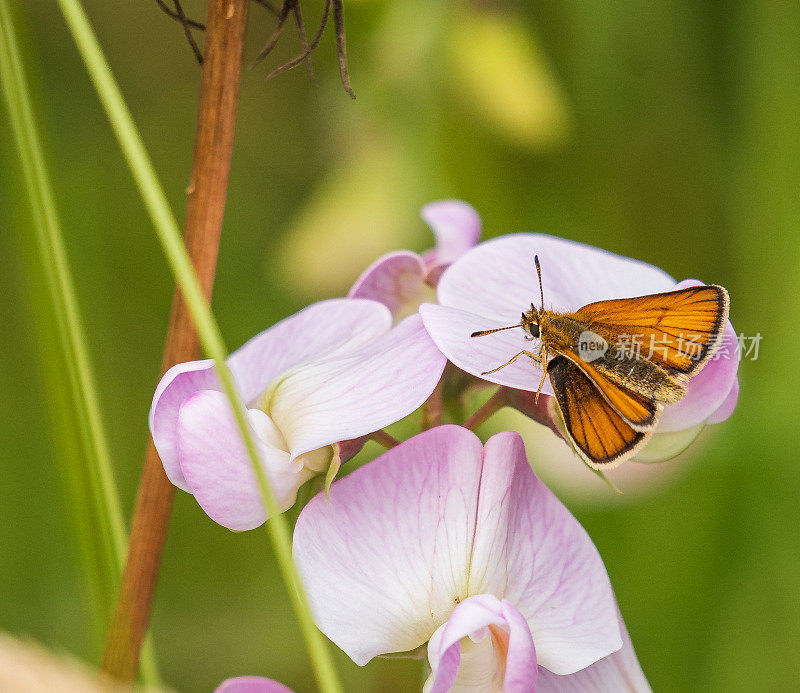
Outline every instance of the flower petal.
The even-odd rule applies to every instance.
[[[526,310],[532,301],[538,307],[540,291],[533,256],[540,256],[545,306],[557,311],[571,311],[596,300],[636,296],[670,290],[676,283],[669,275],[658,268],[640,261],[620,256],[589,246],[542,234],[517,233],[489,240],[470,250],[443,273],[437,288],[438,303],[455,308],[496,320],[498,324],[513,324],[519,321],[520,311]]]
[[[536,652],[527,622],[515,607],[508,602],[489,594],[473,596],[456,605],[449,619],[431,638],[428,648],[431,675],[425,689],[426,693],[446,693],[452,691],[496,690],[500,685],[505,693],[527,693],[536,691],[537,673]],[[500,653],[495,650],[494,634],[499,634],[503,641],[499,645]],[[460,641],[468,636],[473,643],[464,642],[466,649]],[[489,626],[496,626],[490,632]]]
[[[388,307],[397,321],[415,312],[422,302],[435,299],[435,291],[425,283],[426,270],[421,257],[414,253],[406,251],[397,251],[383,256],[374,262],[359,278],[348,293],[348,297],[370,299],[381,302]]]
[[[443,371],[446,360],[426,332],[418,315],[412,315],[379,338],[354,350],[296,368],[281,380],[269,397],[269,413],[285,436],[293,458],[303,453],[344,439],[355,438],[370,433],[399,420],[421,406],[434,389]]]
[[[340,348],[354,348],[391,329],[391,317],[385,306],[373,301],[336,299],[317,303],[282,321],[253,338],[231,355],[228,361],[243,400],[249,403],[259,395],[275,377],[290,367],[322,355],[330,355]],[[222,390],[211,359],[176,364],[164,374],[156,389],[149,415],[149,423],[152,436],[167,475],[173,484],[184,490],[189,490],[178,461],[176,444],[178,412],[181,406],[192,394],[204,390]],[[334,329],[323,329],[331,324]]]
[[[739,393],[739,384],[737,379],[733,384],[730,391],[725,400],[706,422],[711,424],[720,423],[730,418],[737,405]]]
[[[479,215],[471,205],[459,200],[443,200],[426,205],[421,211],[421,217],[427,223],[434,233],[436,240],[435,250],[429,254],[430,264],[439,265],[452,263],[477,243],[480,237],[482,224]]]
[[[168,478],[176,486],[188,492],[189,488],[180,466],[177,448],[177,431],[178,413],[183,402],[197,392],[208,389],[219,389],[218,379],[211,359],[178,364],[169,369],[163,376],[156,389],[149,414],[149,425],[152,437]]]
[[[294,555],[319,628],[360,666],[379,654],[412,650],[427,642],[438,627],[446,621],[458,599],[467,598],[467,567],[477,504],[482,448],[475,434],[456,426],[441,426],[421,434],[392,449],[332,485],[328,503],[320,493],[302,510],[294,531]]]
[[[558,674],[569,674],[584,668],[619,649],[622,645],[617,617],[616,602],[602,561],[589,536],[573,516],[534,474],[528,462],[521,437],[516,432],[503,432],[491,437],[485,445],[480,497],[470,573],[470,594],[490,593],[506,599],[522,613],[530,625],[540,665]]]
[[[315,303],[276,324],[251,339],[230,356],[228,363],[235,377],[244,401],[250,404],[277,377],[288,369],[311,360],[329,355],[342,348],[354,348],[388,331],[392,323],[391,317],[385,306],[375,301],[342,299],[332,299]]]
[[[497,327],[498,323],[491,319],[458,309],[432,304],[423,304],[419,310],[427,330],[438,347],[454,365],[471,374],[491,382],[517,389],[535,391],[540,383],[542,374],[542,367],[524,355],[511,364],[493,373],[481,375],[486,371],[496,368],[522,350],[538,352],[539,340],[525,341],[524,330],[509,330],[482,337],[470,338],[472,332]],[[548,378],[542,388],[542,393],[553,396],[553,391]]]
[[[651,688],[639,664],[633,646],[621,615],[619,615],[619,624],[623,642],[621,649],[590,666],[571,675],[559,676],[540,667],[539,693],[584,693],[613,691],[615,693],[650,693]]]
[[[224,394],[210,389],[193,395],[180,408],[178,424],[178,450],[181,467],[190,491],[203,509],[216,522],[235,531],[252,529],[262,524],[267,517],[250,459],[244,446],[228,400]],[[259,410],[248,410],[247,414],[263,465],[273,492],[284,511],[294,503],[298,488],[314,474],[305,468],[297,470],[290,465],[289,453],[273,445],[277,431],[265,413]]]
[[[255,676],[242,676],[225,680],[216,688],[214,693],[293,693],[293,691],[283,684],[271,679]]]

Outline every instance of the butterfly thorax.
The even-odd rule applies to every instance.
[[[686,389],[684,380],[668,368],[658,363],[658,355],[654,353],[650,359],[646,353],[628,353],[624,345],[619,342],[617,334],[605,325],[587,322],[576,314],[540,310],[535,313],[543,346],[551,357],[558,354],[566,355],[585,371],[595,371],[627,389],[665,404],[677,403],[685,395]]]

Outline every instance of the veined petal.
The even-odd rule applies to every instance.
[[[244,446],[227,397],[218,391],[207,390],[192,395],[180,408],[178,424],[178,450],[181,467],[190,491],[203,509],[216,522],[235,531],[252,529],[266,521],[266,513],[251,461]],[[257,410],[248,410],[247,414],[263,466],[272,490],[283,511],[294,503],[299,486],[313,476],[313,472],[304,468],[297,470],[290,464],[288,452],[275,446],[277,430],[264,412]]]
[[[291,689],[275,680],[256,676],[243,676],[228,679],[221,683],[217,688],[214,693],[294,693]]]
[[[271,416],[285,436],[293,457],[335,442],[365,435],[397,421],[420,407],[434,389],[443,371],[446,360],[426,332],[418,314],[407,318],[389,332],[356,349],[298,367],[287,374],[269,395],[266,405]]]
[[[443,426],[417,435],[331,485],[329,502],[320,493],[302,510],[294,531],[293,552],[319,628],[358,664],[363,665],[378,654],[413,650],[428,641],[436,629],[445,622],[459,599],[467,598],[467,568],[474,526],[481,465],[482,446],[475,434],[456,426]]]
[[[188,492],[189,487],[183,474],[178,457],[177,441],[178,429],[178,413],[183,402],[195,393],[209,389],[219,389],[219,383],[212,360],[202,360],[177,364],[166,372],[157,386],[149,414],[149,425],[152,437],[168,478],[176,486]]]
[[[623,644],[621,649],[586,668],[570,675],[560,676],[540,667],[539,693],[604,693],[608,692],[621,693],[651,693],[651,688],[640,666],[622,617],[619,614],[619,625],[622,636]]]
[[[448,264],[453,262],[476,244],[481,234],[481,220],[477,212],[471,205],[459,200],[444,200],[427,204],[421,211],[421,217],[427,223],[434,233],[436,240],[435,250],[427,255],[431,265],[436,265]]]
[[[503,432],[491,437],[485,445],[483,470],[469,585],[470,594],[489,593],[507,599],[524,615],[530,626],[540,665],[558,674],[569,674],[584,668],[619,649],[622,645],[614,595],[601,558],[585,530],[531,470],[521,437],[515,432]]]
[[[538,387],[542,374],[541,366],[524,355],[511,364],[487,376],[481,374],[500,365],[524,349],[538,354],[539,340],[525,341],[524,330],[508,330],[482,337],[470,338],[473,332],[501,326],[495,320],[459,309],[433,304],[423,304],[419,311],[428,332],[438,347],[454,365],[471,374],[491,382],[517,389],[535,391]],[[543,385],[542,393],[553,396],[553,391],[548,378]]]
[[[622,644],[614,598],[599,556],[581,526],[535,476],[527,462],[519,435],[506,432],[489,439],[482,454],[476,435],[457,426],[442,426],[418,435],[333,484],[328,504],[320,493],[303,509],[295,529],[294,552],[319,628],[361,666],[380,653],[410,651],[431,638],[458,605],[471,596],[488,595],[513,605],[527,624],[542,665],[561,674],[572,673],[619,649]],[[451,670],[455,655],[449,644],[433,643],[444,672]],[[530,659],[514,648],[519,665],[508,669],[524,680]],[[516,618],[515,613],[502,611],[507,624]]]
[[[334,354],[341,348],[356,348],[391,329],[392,319],[386,307],[374,301],[335,299],[314,304],[257,335],[230,356],[228,362],[243,400],[250,404],[275,377],[289,368],[313,358]],[[211,359],[176,364],[166,372],[157,386],[149,414],[149,423],[152,436],[167,475],[173,484],[184,490],[189,490],[178,460],[176,442],[179,409],[190,396],[202,390],[222,390]]]
[[[347,297],[369,299],[381,302],[388,307],[397,321],[417,311],[418,306],[424,301],[435,300],[435,291],[425,283],[426,269],[420,255],[407,251],[398,251],[382,256],[364,271],[348,293]]]
[[[437,287],[438,302],[442,305],[456,308],[495,320],[498,324],[513,324],[519,321],[520,312],[527,309],[532,302],[539,308],[539,287],[533,256],[540,256],[545,307],[558,311],[572,311],[596,300],[637,296],[669,290],[675,285],[674,279],[658,268],[640,261],[620,256],[589,246],[542,234],[517,233],[489,240],[470,250],[444,272]]]
[[[378,302],[361,299],[330,299],[313,304],[262,332],[251,339],[231,355],[228,361],[245,402],[252,403],[274,379],[287,370],[303,363],[333,354],[343,348],[352,349],[388,331],[392,323],[391,315],[385,306]]]
[[[431,675],[424,689],[426,693],[438,693],[476,691],[502,691],[506,693],[531,693],[536,691],[538,674],[535,648],[527,622],[514,606],[491,595],[475,595],[457,604],[446,624],[439,628],[429,642],[428,649]]]

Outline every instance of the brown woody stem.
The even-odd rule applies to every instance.
[[[206,297],[210,300],[215,272],[226,199],[241,76],[243,47],[249,0],[209,0],[194,158],[189,189],[184,239]],[[133,681],[136,677],[141,647],[147,629],[175,489],[168,480],[151,439],[148,447],[136,500],[127,559],[123,574],[117,606],[107,637],[102,664],[103,671],[120,681]],[[200,358],[200,344],[188,310],[177,289],[174,295],[162,367],[163,372],[175,363]]]

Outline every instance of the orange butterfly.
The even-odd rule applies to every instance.
[[[570,440],[587,464],[596,469],[609,469],[634,456],[649,440],[665,406],[680,401],[686,393],[686,383],[708,363],[722,340],[729,311],[729,297],[725,288],[714,285],[702,285],[684,289],[633,298],[614,299],[591,303],[572,313],[558,313],[533,306],[523,313],[520,324],[472,333],[472,338],[522,326],[528,340],[541,339],[539,353],[524,349],[500,366],[482,374],[498,371],[524,355],[545,366],[536,394],[537,398],[548,374]],[[539,260],[535,257],[542,303],[543,293]]]

